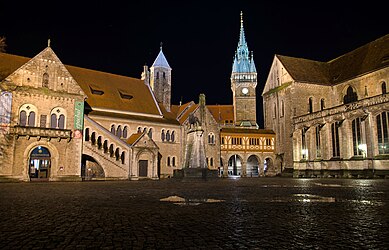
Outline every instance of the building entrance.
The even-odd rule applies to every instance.
[[[39,146],[33,150],[30,155],[29,164],[29,176],[31,181],[39,180],[40,181],[48,181],[50,176],[51,162],[51,156],[49,151],[46,147]]]

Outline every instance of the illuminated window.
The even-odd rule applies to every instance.
[[[379,154],[389,154],[389,123],[388,118],[389,120],[389,116],[388,112],[382,112],[382,113],[376,116],[377,129],[378,149]]]
[[[339,135],[339,124],[340,123],[336,122],[332,124],[331,125],[332,146],[332,153],[333,157],[340,157],[340,152]]]
[[[306,131],[307,131],[304,127],[302,130],[302,159],[307,159],[308,157],[308,152],[306,140]]]
[[[319,158],[321,157],[321,144],[320,129],[321,131],[320,125],[315,127],[316,141],[316,157]]]

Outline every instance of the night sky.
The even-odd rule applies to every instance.
[[[159,51],[161,41],[163,45],[163,51],[172,69],[172,102],[177,105],[181,99],[184,103],[193,100],[198,103],[198,94],[205,93],[208,104],[232,104],[232,93],[230,87],[230,77],[234,54],[238,43],[240,24],[240,11],[243,11],[246,40],[250,51],[254,51],[254,58],[258,73],[257,98],[257,114],[258,124],[263,127],[261,94],[273,59],[276,54],[322,61],[328,61],[337,57],[389,33],[389,23],[387,15],[387,9],[382,2],[364,1],[362,5],[352,1],[345,3],[341,1],[311,1],[307,3],[270,1],[169,1],[124,1],[125,3],[114,1],[94,1],[90,4],[72,1],[54,1],[46,3],[9,1],[0,3],[0,36],[5,36],[7,40],[7,52],[22,56],[33,57],[46,47],[48,38],[51,38],[51,46],[60,59],[65,64],[139,78],[145,64],[151,66]]]

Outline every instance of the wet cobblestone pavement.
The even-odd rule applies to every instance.
[[[208,249],[389,249],[389,180],[311,179],[255,178],[241,178],[202,182],[182,182],[174,180],[148,181],[89,182],[11,183],[0,183],[0,249]]]

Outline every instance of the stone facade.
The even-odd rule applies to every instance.
[[[33,58],[29,58],[0,53],[0,126],[0,179],[13,179],[26,181],[59,180],[129,180],[171,178],[175,171],[184,167],[184,158],[190,124],[189,117],[194,117],[200,121],[206,161],[203,165],[215,173],[219,170],[219,176],[259,176],[265,174],[269,161],[274,161],[274,135],[271,131],[258,129],[256,122],[255,95],[257,80],[253,57],[249,58],[247,45],[245,41],[242,20],[238,54],[234,61],[231,79],[231,86],[234,96],[232,105],[206,105],[205,95],[200,93],[198,105],[194,102],[171,106],[171,69],[161,49],[151,68],[145,67],[140,79],[117,75],[63,64],[49,46]],[[230,159],[237,157],[242,159],[242,172],[229,174]],[[238,138],[243,142],[242,147],[229,141],[230,136]],[[269,167],[268,175],[277,174],[277,169]],[[225,139],[226,145],[220,142],[221,135]],[[236,168],[238,163],[234,161],[232,169]],[[255,166],[255,175],[252,170]]]
[[[35,173],[34,164],[43,159],[31,157],[32,151],[38,147],[43,147],[48,149],[50,153],[50,160],[42,171],[42,179],[59,180],[68,179],[72,180],[80,178],[80,171],[82,143],[82,137],[76,136],[80,131],[75,126],[75,119],[83,117],[75,117],[76,103],[83,102],[85,95],[64,66],[49,47],[48,47],[21,67],[7,76],[1,83],[2,93],[9,93],[11,111],[9,115],[10,119],[6,122],[2,121],[2,131],[0,140],[3,152],[1,156],[0,175],[20,180],[30,180],[31,170]],[[5,105],[3,97],[2,101],[3,107],[2,116],[4,116]],[[40,174],[39,170],[36,174]]]
[[[327,63],[313,61],[276,55],[269,74],[263,94],[265,121],[265,128],[273,129],[277,136],[276,153],[287,172],[293,172],[295,176],[353,177],[384,176],[389,174],[389,163],[386,150],[388,139],[387,135],[388,131],[387,114],[389,105],[386,91],[389,74],[388,62],[384,57],[388,52],[389,36],[387,35]]]

